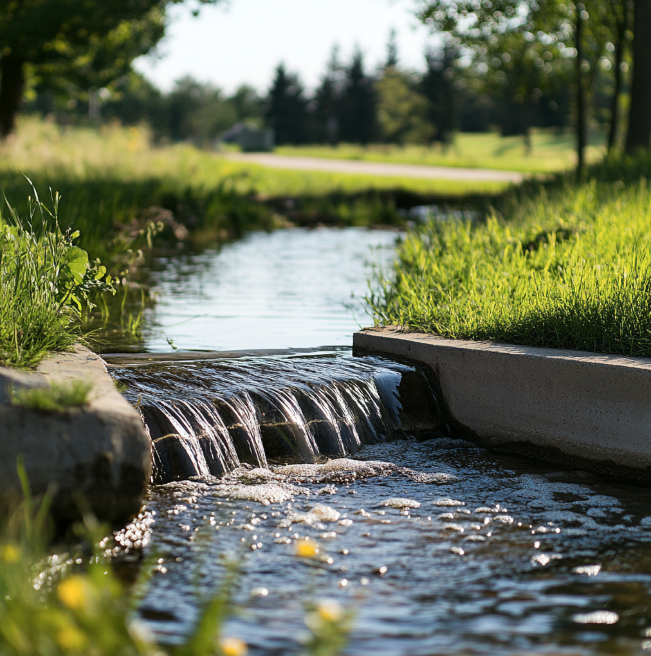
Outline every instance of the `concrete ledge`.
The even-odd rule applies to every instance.
[[[444,402],[455,431],[484,445],[583,466],[608,473],[625,474],[640,479],[651,479],[651,359],[633,358],[592,353],[448,339],[426,334],[404,332],[394,328],[374,328],[355,333],[353,342],[355,350],[397,356],[429,365],[438,379]]]
[[[138,513],[151,475],[151,447],[139,415],[116,389],[102,359],[85,347],[77,346],[73,352],[56,354],[43,362],[33,374],[0,367],[0,495],[6,499],[17,498],[21,493],[16,469],[17,457],[22,454],[33,494],[42,495],[53,485],[56,490],[52,512],[56,519],[65,523],[78,516],[77,497],[84,498],[99,519],[116,523],[127,521]],[[44,386],[51,382],[71,382],[77,378],[93,384],[86,407],[55,413],[47,413],[10,405],[11,386],[28,387]]]

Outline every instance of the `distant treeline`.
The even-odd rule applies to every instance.
[[[481,132],[497,129],[505,136],[522,134],[526,139],[531,128],[540,127],[562,129],[573,124],[575,111],[571,88],[560,74],[556,83],[523,95],[496,83],[478,67],[465,66],[462,50],[454,46],[428,51],[424,57],[424,70],[420,72],[405,70],[400,64],[392,34],[385,63],[373,72],[366,70],[362,53],[357,49],[348,63],[340,62],[337,49],[333,50],[320,84],[313,94],[307,93],[298,76],[281,64],[277,67],[267,95],[262,97],[251,87],[243,85],[230,97],[217,87],[186,77],[178,81],[171,92],[163,93],[141,75],[132,72],[119,79],[111,88],[69,99],[56,95],[46,87],[36,88],[24,109],[56,117],[61,123],[89,120],[117,120],[126,125],[148,123],[157,141],[192,141],[200,145],[211,145],[237,123],[274,128],[276,144],[337,143],[448,144],[454,131]],[[612,81],[605,68],[594,72],[591,126],[607,128]]]

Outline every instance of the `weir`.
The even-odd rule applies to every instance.
[[[432,380],[424,369],[378,357],[352,358],[349,349],[322,349],[314,353],[173,362],[161,362],[112,367],[113,376],[128,387],[127,398],[139,409],[152,443],[153,471],[152,482],[158,484],[195,478],[219,477],[245,463],[258,467],[267,467],[269,461],[314,463],[324,456],[343,456],[355,453],[361,446],[410,438],[422,440],[447,435],[448,430],[442,417]]]

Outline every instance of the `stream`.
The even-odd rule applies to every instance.
[[[239,566],[233,608],[223,634],[244,639],[253,655],[303,654],[312,604],[334,599],[355,616],[346,655],[636,654],[651,650],[651,490],[604,477],[485,450],[450,434],[433,373],[412,364],[371,355],[353,356],[350,345],[356,326],[369,323],[361,304],[372,265],[387,266],[393,255],[394,233],[351,229],[296,230],[253,234],[218,251],[161,259],[151,271],[159,301],[149,314],[145,332],[145,349],[162,355],[147,364],[109,357],[110,371],[126,388],[125,396],[139,408],[153,442],[155,477],[140,517],[117,534],[116,557],[128,559],[142,550],[153,558],[153,577],[140,590],[139,618],[162,643],[178,644],[193,631],[202,603],[222,585],[230,562]],[[168,338],[181,349],[220,351],[249,350],[247,354],[176,361],[161,354],[170,351]],[[302,544],[319,546],[310,557],[300,557]]]

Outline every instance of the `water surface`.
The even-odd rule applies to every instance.
[[[157,297],[156,305],[145,314],[144,349],[154,351],[170,351],[169,338],[180,349],[228,350],[350,345],[353,332],[370,322],[361,301],[368,291],[367,281],[374,265],[386,266],[393,258],[396,232],[355,228],[294,228],[270,233],[254,232],[219,249],[209,249],[201,253],[154,258],[151,274],[151,282]]]

